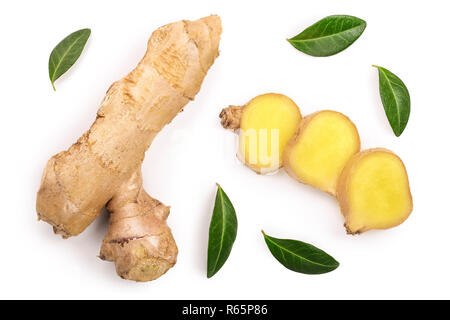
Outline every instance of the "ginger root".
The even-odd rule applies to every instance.
[[[286,146],[283,157],[283,162],[286,170],[290,176],[304,183],[320,189],[333,195],[336,195],[336,188],[338,179],[340,174],[350,157],[360,150],[360,140],[358,132],[352,121],[347,117],[339,112],[327,110],[316,112],[303,118],[295,133],[289,141]]]
[[[217,56],[221,30],[221,22],[219,16],[210,16],[194,21],[181,21],[166,25],[154,31],[149,40],[146,54],[134,70],[121,80],[114,83],[109,89],[97,113],[97,118],[89,130],[70,148],[52,157],[48,162],[43,175],[36,203],[38,217],[52,225],[55,233],[60,234],[64,237],[76,236],[95,220],[105,205],[110,213],[110,227],[101,247],[100,258],[115,262],[117,273],[123,278],[138,281],[146,281],[158,278],[176,263],[177,248],[166,220],[170,209],[149,196],[142,187],[141,166],[146,151],[159,131],[175,117],[189,101],[194,99],[208,70]]]
[[[284,95],[272,93],[257,96],[245,105],[240,107],[236,106],[231,106],[222,110],[220,115],[222,126],[225,128],[235,130],[239,129],[239,145],[238,158],[246,165],[258,173],[267,173],[272,172],[282,167],[282,155],[286,144],[295,131],[302,117],[299,108],[291,99]]]
[[[400,158],[389,150],[378,148],[363,151],[353,156],[343,170],[338,182],[337,198],[346,221],[345,226],[349,234],[358,234],[373,229],[385,229],[397,226],[408,218],[412,210],[413,206],[408,177],[405,166]]]

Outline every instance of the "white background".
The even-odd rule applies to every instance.
[[[0,298],[66,298],[209,299],[422,298],[449,298],[450,239],[448,126],[450,115],[449,102],[449,30],[447,1],[241,1],[46,1],[2,1],[0,6],[2,38],[0,57],[1,119],[1,229]],[[221,54],[207,76],[198,97],[155,139],[143,164],[144,185],[149,193],[172,208],[169,222],[179,246],[178,264],[163,277],[151,283],[136,283],[119,279],[112,264],[96,258],[106,229],[108,216],[104,214],[80,236],[66,240],[54,235],[49,225],[36,221],[35,200],[44,166],[50,156],[69,147],[93,122],[97,108],[110,84],[132,70],[145,52],[147,40],[153,30],[164,24],[183,19],[196,19],[213,13],[220,14],[223,25]],[[385,231],[372,231],[359,236],[346,235],[337,203],[331,196],[292,180],[283,170],[273,176],[258,176],[235,159],[235,135],[221,128],[217,114],[229,104],[244,104],[256,94],[278,92],[290,96],[300,107],[303,115],[322,109],[333,109],[347,114],[358,126],[363,148],[386,147],[397,153],[404,161],[409,174],[415,209],[409,219],[399,227]],[[314,58],[297,51],[284,40],[330,14],[349,14],[365,19],[368,25],[362,37],[348,49],[332,58]],[[227,263],[212,279],[206,279],[206,254],[209,225],[217,183],[221,184],[236,208],[239,224],[237,239]],[[297,239],[314,244],[334,256],[342,264],[336,271],[320,276],[301,275],[287,270],[272,257],[262,238],[261,229],[276,237]],[[385,66],[404,80],[411,94],[412,108],[409,124],[400,139],[394,136],[385,116],[378,93],[378,75],[372,64]],[[54,46],[69,33],[87,26],[93,31],[82,56],[71,70],[56,82],[57,92],[53,91],[48,76],[48,57]]]

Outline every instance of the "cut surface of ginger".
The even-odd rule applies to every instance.
[[[354,156],[349,162],[343,171],[339,181],[337,197],[343,214],[346,220],[345,225],[349,234],[355,234],[374,229],[386,229],[399,225],[407,219],[411,212],[413,207],[407,172],[401,159],[389,150],[378,148],[363,151]]]
[[[337,182],[341,172],[349,159],[360,150],[360,140],[358,132],[352,121],[344,115],[338,112],[326,110],[314,113],[304,118],[301,122],[295,134],[288,143],[285,149],[283,159],[287,172],[293,177],[301,182],[320,189],[333,195],[337,194],[336,193]]]
[[[291,99],[286,96],[281,94],[270,93],[257,96],[251,100],[248,104],[243,107],[240,123],[239,142],[239,147],[238,156],[241,161],[258,173],[267,173],[275,171],[282,166],[282,156],[284,148],[286,144],[295,131],[302,118],[299,108]]]

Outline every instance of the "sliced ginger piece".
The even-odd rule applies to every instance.
[[[282,166],[282,157],[283,151],[289,139],[291,138],[302,118],[299,108],[291,99],[284,95],[278,94],[271,93],[258,96],[252,99],[243,109],[240,125],[239,144],[239,152],[238,156],[250,167],[254,170],[261,173],[266,173],[274,171]]]
[[[336,193],[337,182],[341,172],[349,159],[360,150],[360,140],[358,132],[352,121],[344,115],[338,112],[326,110],[314,113],[303,118],[296,132],[289,141],[284,151],[283,160],[287,172],[294,178],[304,183],[320,189],[333,195],[337,194]]]
[[[239,134],[239,146],[238,157],[242,162],[255,171],[259,173],[267,173],[275,171],[282,166],[282,156],[285,145],[294,133],[302,118],[299,108],[290,98],[281,94],[269,93],[255,97],[243,107],[231,106],[225,109],[221,113],[222,125],[226,128],[235,130],[240,129]]]
[[[337,196],[341,209],[346,221],[345,226],[349,234],[358,234],[373,229],[385,229],[397,226],[406,220],[412,211],[413,205],[406,168],[399,157],[387,149],[377,148],[363,151],[353,156],[344,169],[339,179],[338,185]]]

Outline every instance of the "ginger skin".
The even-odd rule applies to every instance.
[[[100,258],[115,262],[117,272],[123,278],[138,281],[146,281],[158,278],[176,263],[177,251],[176,245],[166,221],[170,209],[149,196],[142,188],[141,166],[145,153],[160,130],[174,118],[199,91],[204,77],[217,56],[221,30],[221,22],[219,16],[210,16],[194,21],[180,21],[158,28],[150,37],[146,54],[134,70],[121,80],[114,83],[109,89],[97,113],[97,117],[91,128],[68,149],[52,157],[48,162],[43,175],[36,202],[38,217],[52,225],[55,233],[60,234],[65,238],[78,235],[95,220],[105,205],[111,214],[109,230],[103,242]]]
[[[224,108],[221,112],[219,116],[221,120],[221,124],[225,129],[229,129],[235,131],[237,131],[240,127],[240,123],[244,106],[235,106],[231,105],[228,108]]]

